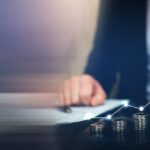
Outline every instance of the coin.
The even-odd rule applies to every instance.
[[[113,131],[125,131],[126,130],[126,126],[127,124],[126,120],[121,118],[116,118],[112,120],[112,125]]]
[[[91,132],[96,132],[94,133],[99,132],[103,132],[104,131],[105,123],[102,121],[98,121],[98,122],[91,124],[90,127]]]
[[[145,130],[148,126],[149,115],[147,114],[142,113],[144,112],[139,112],[141,113],[137,113],[133,114],[134,124],[135,130]]]

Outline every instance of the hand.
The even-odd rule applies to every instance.
[[[59,91],[60,105],[63,106],[75,105],[82,104],[87,105],[94,106],[98,105],[103,104],[106,98],[106,95],[101,85],[92,77],[88,75],[81,75],[79,76],[75,76],[65,81],[61,87],[60,87]]]

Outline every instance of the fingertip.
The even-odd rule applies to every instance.
[[[98,95],[94,96],[91,100],[91,104],[90,102],[91,106],[103,105],[105,103],[105,99],[104,96],[100,95]]]
[[[79,103],[79,98],[75,97],[72,97],[72,99],[71,101],[73,102],[71,103],[75,105]]]
[[[66,106],[70,106],[71,105],[70,96],[70,89],[69,80],[66,80],[64,83],[63,93],[64,95],[64,99],[63,100],[64,104],[62,105]]]
[[[71,103],[76,105],[77,104],[80,102],[79,96],[80,82],[79,77],[74,76],[74,77],[71,78],[70,83],[70,97]]]
[[[70,96],[69,95],[65,95],[65,98],[64,103],[65,101],[64,105],[66,106],[70,106],[71,104],[70,97],[69,99]]]
[[[90,96],[82,96],[80,102],[81,100],[81,103],[87,106],[90,105]]]
[[[82,87],[81,91],[80,92],[80,97],[79,95],[80,103],[81,103],[85,105],[90,105],[91,93],[93,92],[87,91]]]

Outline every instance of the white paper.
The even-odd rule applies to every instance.
[[[53,118],[54,122],[52,122],[58,124],[61,123],[69,123],[82,121],[87,119],[89,114],[89,119],[97,116],[103,113],[115,108],[119,106],[122,106],[126,100],[123,101],[119,100],[107,100],[104,105],[93,107],[72,107],[71,110],[72,108],[72,113],[69,113],[69,114],[54,110],[53,109],[52,114],[54,114],[55,118]]]
[[[116,107],[121,106],[123,105],[124,101],[118,100],[107,100],[104,105],[93,107],[85,107],[87,106],[81,107],[72,107],[72,113],[66,113],[62,112],[57,109],[12,109],[14,110],[9,109],[8,111],[0,111],[2,118],[0,116],[0,122],[5,121],[7,124],[7,121],[12,124],[23,125],[52,125],[57,124],[70,123],[77,122],[85,120],[89,115],[91,118],[101,114]]]

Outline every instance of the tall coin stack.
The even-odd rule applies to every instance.
[[[125,141],[125,132],[127,123],[125,119],[119,118],[115,118],[117,119],[113,119],[112,124],[112,128],[114,132],[114,138],[117,142],[124,143]]]
[[[143,130],[147,129],[149,120],[149,116],[148,115],[143,113],[144,112],[139,112],[141,113],[137,113],[133,114],[134,124],[135,130]]]
[[[118,118],[114,119],[113,118],[112,125],[113,131],[116,131],[121,132],[126,130],[126,125],[127,123],[124,119]]]
[[[146,135],[146,129],[148,128],[149,120],[149,115],[147,114],[145,114],[142,112],[138,113],[133,114],[134,124],[135,132],[136,136],[135,134],[136,138],[136,141],[141,144],[145,143]]]

